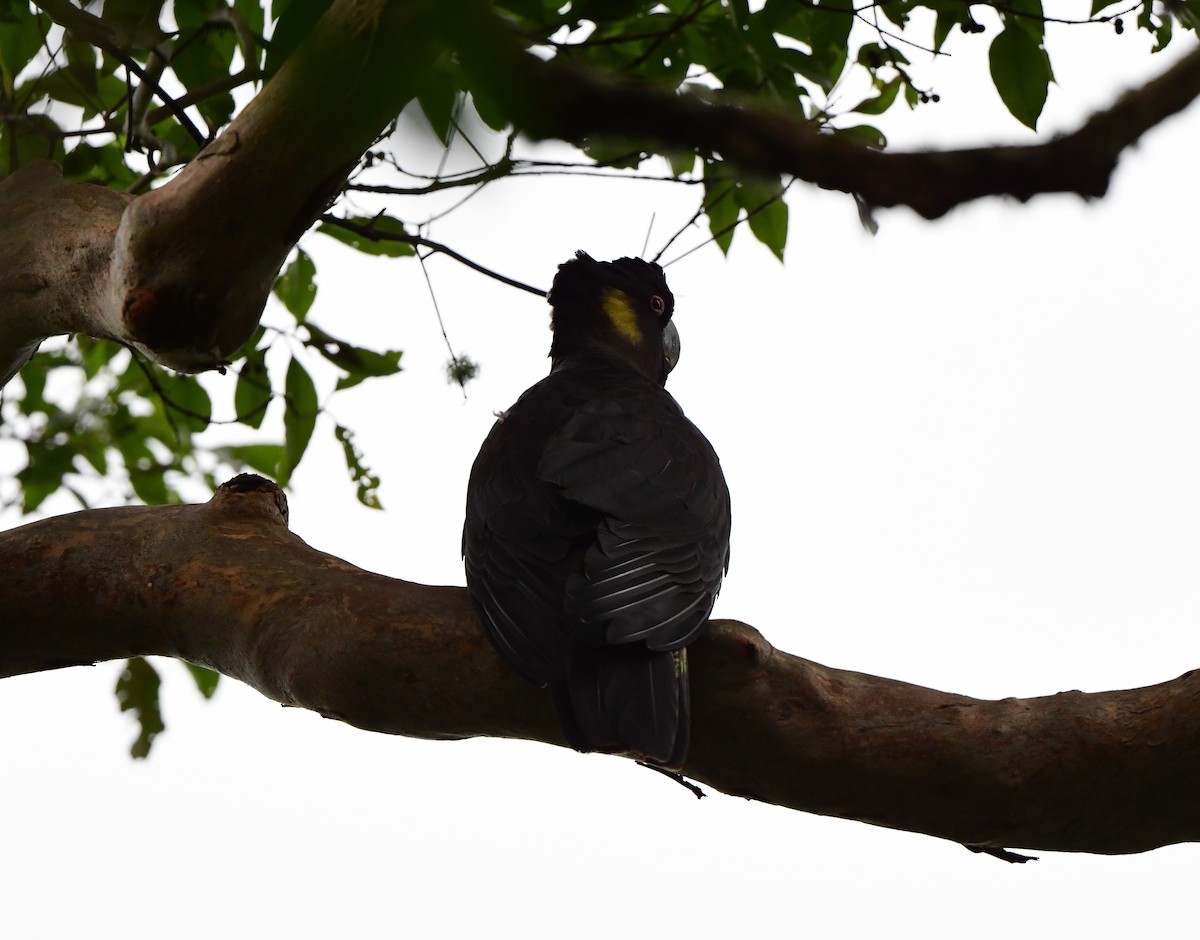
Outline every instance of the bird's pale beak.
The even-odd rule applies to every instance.
[[[662,338],[664,359],[667,375],[671,372],[678,362],[681,350],[681,342],[679,333],[673,321],[669,321],[664,329]]]

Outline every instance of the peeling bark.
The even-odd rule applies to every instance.
[[[271,698],[374,731],[437,739],[489,736],[523,738],[564,746],[548,693],[518,678],[493,651],[463,588],[422,586],[373,574],[311,548],[286,528],[286,500],[274,485],[250,475],[226,483],[207,505],[91,510],[37,522],[0,534],[0,677],[141,654],[179,657],[236,677]],[[971,845],[1125,854],[1200,838],[1200,707],[1200,672],[1140,690],[984,701],[821,665],[775,650],[754,628],[732,621],[713,621],[691,649],[693,744],[684,774],[725,792],[805,811],[929,834]]]

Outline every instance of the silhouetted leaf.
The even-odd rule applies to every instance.
[[[211,699],[219,685],[220,674],[215,671],[189,662],[184,663],[196,684],[197,688],[205,699]]]
[[[1013,116],[1030,128],[1036,130],[1037,122],[1046,100],[1048,85],[1052,78],[1049,60],[1045,53],[1024,29],[1008,27],[995,37],[989,49],[989,60],[993,82],[1003,102]]]
[[[302,322],[315,300],[317,289],[315,281],[315,265],[310,256],[301,249],[296,249],[296,257],[276,280],[272,290],[298,322]]]
[[[296,359],[292,359],[288,368],[285,384],[285,407],[284,418],[286,459],[277,479],[279,486],[285,487],[303,455],[312,436],[319,407],[315,386],[307,371]]]
[[[162,719],[159,702],[160,679],[155,669],[144,659],[136,658],[127,661],[126,667],[116,683],[115,692],[121,711],[133,711],[139,726],[139,733],[130,750],[132,757],[140,759],[147,757],[155,738],[165,727]]]

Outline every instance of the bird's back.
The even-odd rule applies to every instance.
[[[706,623],[728,561],[729,497],[713,448],[662,387],[612,358],[580,356],[564,359],[495,423],[471,471],[463,544],[468,586],[496,647],[525,678],[553,687],[561,723],[570,743],[578,749],[630,753],[666,766],[679,766],[686,752],[689,720],[685,647]]]

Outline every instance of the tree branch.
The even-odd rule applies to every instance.
[[[0,388],[15,375],[47,336],[76,331],[103,338],[124,339],[124,330],[107,297],[108,271],[114,234],[131,197],[99,186],[67,183],[56,165],[45,160],[21,169],[0,182],[0,317]]]
[[[311,709],[368,730],[437,739],[491,736],[525,738],[563,746],[548,694],[518,678],[491,649],[463,588],[421,586],[372,574],[311,548],[286,528],[286,502],[278,489],[260,478],[244,475],[223,486],[208,504],[91,510],[37,522],[0,534],[0,677],[147,653],[183,658],[240,679],[276,701]],[[939,836],[979,847],[1019,846],[1052,850],[1127,853],[1200,838],[1200,802],[1194,798],[1200,766],[1200,672],[1145,689],[987,702],[824,666],[775,650],[752,627],[716,620],[691,648],[693,743],[685,774],[728,793],[806,811]]]
[[[796,118],[748,102],[743,105],[708,102],[698,96],[649,87],[553,59],[547,61],[535,55],[482,3],[473,14],[444,24],[447,34],[456,37],[463,64],[475,88],[488,89],[525,134],[538,139],[553,138],[580,144],[596,136],[644,141],[653,146],[713,153],[749,172],[791,175],[827,189],[859,194],[869,205],[880,207],[907,205],[927,219],[939,218],[956,206],[986,196],[1008,195],[1024,201],[1039,193],[1072,192],[1085,197],[1103,197],[1121,153],[1152,128],[1187,107],[1200,93],[1200,47],[1139,89],[1130,92],[1074,132],[1041,144],[908,153],[875,151],[819,131]]]
[[[63,332],[82,332],[126,342],[161,364],[186,373],[219,366],[253,333],[279,269],[293,245],[341,188],[348,174],[379,132],[415,94],[439,48],[429,27],[425,3],[388,0],[336,0],[276,75],[231,124],[170,182],[134,199],[53,178],[45,167],[22,170],[0,186],[0,378],[11,378],[45,336]],[[100,43],[102,21],[58,0],[42,4],[71,28]],[[86,267],[92,279],[75,293],[54,281],[65,254]]]

